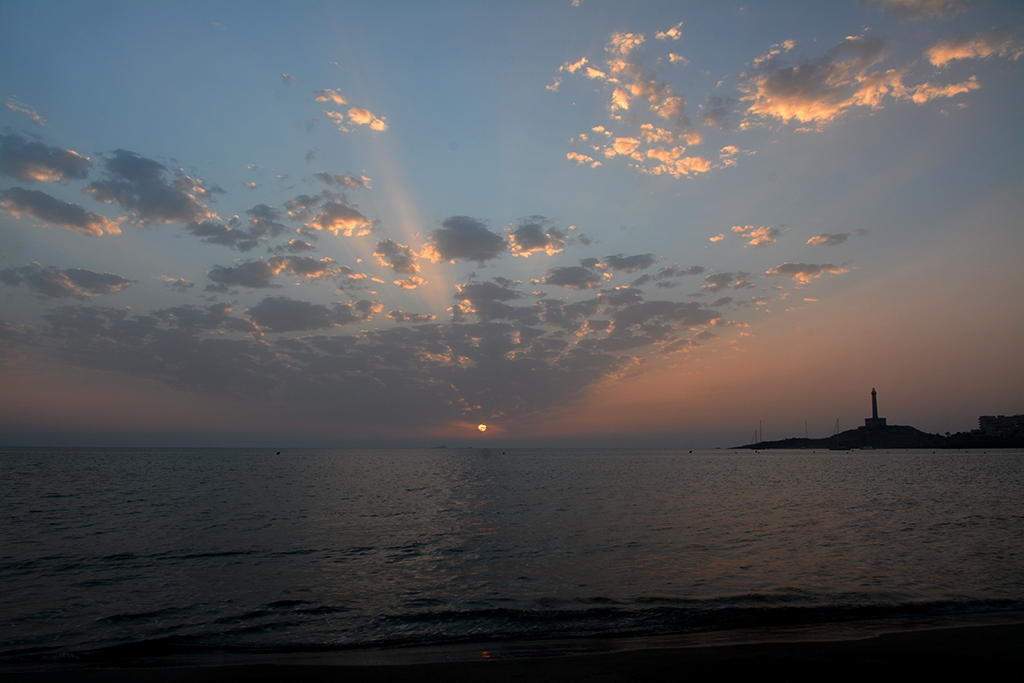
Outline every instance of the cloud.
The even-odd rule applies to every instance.
[[[559,286],[574,290],[586,289],[597,286],[602,283],[602,276],[589,268],[582,266],[566,266],[549,270],[543,280],[544,284]]]
[[[681,36],[681,28],[684,22],[680,22],[666,31],[658,31],[655,35],[656,39],[663,40],[678,40]]]
[[[806,245],[836,245],[844,243],[849,238],[849,233],[832,234],[824,233],[819,235],[814,236],[807,240]]]
[[[276,246],[272,249],[273,253],[284,253],[297,254],[307,252],[315,251],[316,249],[313,245],[305,241],[298,239],[291,239],[285,244]]]
[[[281,216],[279,210],[264,204],[259,204],[245,212],[249,217],[249,234],[255,238],[276,237],[289,232],[289,228],[280,222]]]
[[[628,256],[618,255],[607,256],[599,263],[595,264],[595,267],[602,270],[619,271],[627,273],[631,273],[641,270],[645,270],[658,261],[657,257],[652,254],[644,254]]]
[[[563,64],[558,71],[584,75],[589,79],[603,83],[603,88],[609,99],[607,107],[612,121],[631,127],[631,133],[615,135],[603,126],[594,126],[593,130],[609,137],[603,147],[594,145],[594,149],[609,159],[621,156],[632,160],[631,166],[644,173],[673,175],[678,178],[708,171],[711,167],[710,161],[700,156],[686,154],[686,145],[673,144],[682,140],[689,145],[700,144],[702,137],[694,131],[686,112],[686,100],[647,66],[649,60],[642,48],[645,42],[644,34],[614,33],[607,44],[603,69],[589,66],[586,57],[577,62]],[[590,155],[575,151],[567,154],[568,159],[579,164],[599,165]],[[657,33],[656,38],[663,40],[677,40],[680,35],[680,24],[666,31]],[[669,63],[686,61],[684,57],[670,52]],[[654,117],[658,124],[643,120],[645,113]],[[578,140],[587,141],[587,134],[581,134]],[[672,130],[660,128],[667,122]],[[626,119],[622,112],[630,112]]]
[[[453,263],[460,260],[475,262],[482,266],[485,261],[497,258],[509,247],[504,238],[488,230],[481,221],[465,216],[452,216],[442,222],[442,228],[431,231],[426,245],[421,255],[435,263],[443,260]]]
[[[400,310],[394,310],[388,313],[388,317],[399,323],[426,323],[436,320],[436,316],[432,314],[417,314],[407,313]]]
[[[827,273],[834,274],[840,274],[848,272],[845,268],[828,263],[822,264],[792,263],[788,262],[766,271],[766,275],[773,276],[782,276],[789,277],[794,281],[801,284],[805,284]]]
[[[319,212],[313,219],[304,225],[309,228],[316,230],[329,231],[336,235],[342,234],[348,237],[355,236],[364,236],[370,234],[374,223],[352,206],[340,199],[324,203],[320,208]]]
[[[343,271],[333,259],[326,257],[319,259],[301,256],[273,256],[267,262],[274,270],[276,275],[282,273],[308,279],[318,279],[333,278],[341,275]]]
[[[282,297],[265,297],[261,302],[249,308],[245,312],[256,325],[271,332],[288,332],[326,329],[332,327],[368,321],[383,308],[381,304],[365,300],[345,304],[337,303],[333,307]]]
[[[646,158],[660,162],[652,166],[642,166],[637,168],[642,172],[656,175],[667,174],[677,178],[688,175],[708,172],[711,168],[711,162],[706,158],[698,156],[684,156],[687,147],[678,146],[671,148],[659,147],[648,149],[646,153]]]
[[[250,251],[259,245],[259,240],[244,230],[235,227],[231,227],[215,221],[203,221],[201,222],[193,222],[186,225],[186,231],[207,243],[216,244],[233,248],[243,252]]]
[[[303,194],[285,201],[284,205],[290,219],[297,221],[304,221],[309,220],[312,215],[312,209],[316,207],[324,198],[319,195],[307,195]]]
[[[731,231],[748,241],[746,246],[762,247],[776,244],[780,231],[775,228],[764,226],[757,228],[748,224],[747,226],[732,226]]]
[[[333,259],[327,258],[316,259],[312,257],[278,255],[263,261],[251,261],[242,263],[236,266],[215,266],[206,274],[211,281],[227,287],[238,286],[252,288],[272,288],[280,287],[272,282],[272,278],[279,274],[284,274],[313,280],[333,278],[346,274],[346,268],[338,266]],[[223,289],[215,287],[210,291],[220,291]]]
[[[704,103],[701,108],[703,111],[701,122],[707,126],[712,126],[724,130],[729,130],[731,127],[726,118],[732,113],[739,102],[731,97],[723,97],[707,95]]]
[[[950,97],[979,88],[975,76],[959,84],[940,85],[925,83],[915,86],[904,85],[903,78],[906,68],[875,68],[889,56],[885,40],[861,35],[847,37],[837,46],[815,60],[804,60],[794,66],[786,65],[779,56],[792,47],[775,46],[767,53],[754,61],[753,68],[741,74],[738,88],[743,94],[740,99],[747,104],[748,116],[741,127],[749,127],[757,119],[775,119],[784,122],[813,123],[819,129],[851,110],[858,108],[881,109],[886,97],[922,104],[938,97]]]
[[[674,288],[678,284],[666,280],[692,275],[698,275],[706,272],[706,268],[699,266],[692,266],[684,269],[678,266],[667,266],[662,268],[654,275],[646,274],[631,283],[632,286],[638,287],[653,281],[660,288]]]
[[[289,231],[288,227],[278,221],[280,217],[279,211],[266,205],[260,204],[247,211],[249,218],[248,229],[242,228],[241,220],[236,215],[225,224],[211,220],[186,224],[186,231],[200,238],[202,242],[227,246],[243,252],[251,251],[262,243],[267,236],[276,237]]]
[[[381,265],[393,269],[395,273],[414,275],[420,273],[420,267],[417,262],[417,255],[409,246],[401,244],[390,239],[385,239],[378,242],[373,253]],[[422,284],[422,281],[416,284]]]
[[[586,164],[590,164],[593,169],[603,164],[599,161],[596,161],[590,156],[576,152],[569,152],[565,155],[567,159],[574,162],[578,165]]]
[[[867,0],[868,4],[877,6],[905,19],[918,20],[932,18],[948,18],[969,8],[972,0]]]
[[[234,307],[231,302],[223,302],[210,305],[205,307],[189,305],[175,307],[154,311],[152,315],[156,319],[170,323],[173,327],[190,332],[212,332],[231,331],[247,333],[257,332],[256,326],[250,321],[230,316]]]
[[[176,278],[160,275],[162,276],[153,276],[157,279],[163,282],[165,287],[178,292],[184,293],[194,288],[195,283],[182,278]]]
[[[16,112],[24,114],[30,118],[35,123],[39,125],[45,125],[46,123],[45,119],[34,110],[26,104],[20,101],[14,96],[8,98],[5,106],[9,109]]]
[[[508,286],[509,282],[502,279],[498,282],[469,283],[458,285],[455,299],[460,302],[451,312],[459,319],[470,314],[475,314],[484,320],[513,319],[521,316],[523,310],[503,303],[521,298],[522,294]]]
[[[958,84],[951,84],[943,86],[937,86],[927,83],[921,85],[914,88],[909,97],[916,103],[920,104],[939,97],[952,97],[956,95],[981,88],[978,83],[976,77],[972,76],[968,80]]]
[[[723,241],[725,239],[725,235],[723,234],[719,234],[709,238],[709,241],[715,243]]]
[[[336,126],[339,131],[345,133],[351,132],[345,123],[345,114],[341,112],[336,112],[325,110],[323,112]],[[306,160],[308,164],[315,158],[316,150],[312,150],[307,156]],[[307,124],[307,129],[311,129],[312,127],[308,121]]]
[[[1004,30],[997,27],[971,38],[961,35],[952,37],[941,41],[926,51],[926,57],[931,64],[938,67],[945,67],[952,61],[956,60],[989,58],[993,56],[1008,57],[1016,62],[1024,53],[1024,47],[1016,41]]]
[[[105,233],[118,235],[121,231],[117,223],[97,214],[85,211],[81,206],[61,201],[41,191],[29,190],[18,187],[13,187],[0,193],[0,208],[16,217],[29,216],[45,224],[59,227],[91,236],[99,236]]]
[[[222,266],[214,266],[207,274],[208,278],[214,282],[227,287],[238,286],[253,288],[271,288],[280,286],[272,283],[272,279],[276,274],[275,270],[269,263],[262,261],[244,263],[234,267]]]
[[[0,282],[9,286],[19,286],[23,283],[41,296],[47,298],[65,298],[88,299],[92,297],[113,294],[137,282],[111,273],[98,273],[93,271],[76,268],[61,270],[53,266],[43,267],[37,261],[21,267],[0,270]]]
[[[408,276],[410,277],[394,280],[393,283],[401,289],[406,290],[411,290],[428,283],[427,280],[418,276]]]
[[[344,105],[348,103],[347,99],[337,91],[332,89],[325,89],[318,91],[314,91],[315,100],[318,102],[330,102],[335,104]]]
[[[282,85],[287,86],[291,86],[294,81],[295,81],[295,77],[291,75],[287,74],[282,74],[281,79]]]
[[[74,179],[85,179],[92,167],[92,161],[74,151],[46,145],[38,141],[30,141],[23,137],[15,134],[0,135],[0,173],[27,182],[59,182]]]
[[[566,243],[566,234],[555,227],[544,228],[551,222],[542,216],[532,216],[525,219],[521,219],[515,228],[511,230],[509,236],[510,250],[513,256],[528,258],[532,253],[543,252],[550,256],[563,251]]]
[[[733,273],[728,272],[710,274],[704,278],[707,284],[700,286],[701,293],[712,293],[728,289],[741,289],[752,288],[754,285],[749,282],[750,273],[742,272]]]
[[[887,56],[885,40],[861,35],[847,37],[837,46],[816,60],[802,62],[794,66],[786,66],[779,57],[784,50],[777,46],[754,62],[754,67],[741,75],[739,88],[742,93],[741,101],[749,102],[748,113],[763,118],[775,118],[785,123],[792,120],[822,124],[830,122],[850,108],[860,106],[878,107],[881,97],[890,90],[897,73],[868,72]]]
[[[382,132],[387,130],[386,120],[376,116],[366,109],[361,107],[351,107],[348,113],[349,120],[354,124],[359,125],[368,125],[372,130]]]
[[[355,189],[370,189],[371,179],[366,176],[357,176],[346,174],[329,174],[325,172],[319,172],[313,175],[318,180],[326,185]]]
[[[164,176],[167,167],[157,161],[140,156],[130,151],[119,149],[104,161],[105,179],[88,184],[84,191],[98,201],[117,205],[134,212],[141,223],[188,223],[213,217],[199,198],[215,191],[206,188],[201,180],[193,179],[178,169],[169,183]]]

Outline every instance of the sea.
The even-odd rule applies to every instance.
[[[837,633],[866,624],[926,624],[951,617],[1012,615],[1024,611],[1024,451],[810,451],[503,449],[358,450],[290,449],[7,449],[0,450],[0,665],[33,665],[47,662],[242,661],[255,656],[333,657],[342,662],[390,662],[528,656],[586,651],[779,631]]]

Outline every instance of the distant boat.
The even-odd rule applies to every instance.
[[[837,418],[836,424],[832,435],[829,447],[829,451],[848,451],[852,449],[848,446],[843,446],[838,443],[838,437],[840,433],[839,422],[839,418]]]

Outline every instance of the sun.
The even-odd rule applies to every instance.
[[[477,429],[481,432],[485,432],[487,429],[487,425],[485,424],[478,424]]]

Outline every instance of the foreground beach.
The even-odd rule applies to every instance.
[[[668,676],[776,671],[798,674],[896,672],[923,674],[944,674],[1003,670],[1003,665],[1024,663],[1024,622],[990,625],[972,625],[888,633],[852,640],[814,640],[757,642],[625,650],[614,652],[532,658],[366,665],[327,663],[319,657],[256,658],[245,664],[230,664],[153,666],[140,661],[134,666],[76,665],[72,664],[5,671],[4,676],[8,682],[50,680],[114,683],[125,681],[173,683],[180,681],[266,681],[277,680],[374,682],[393,681],[565,681],[598,680],[609,682],[665,680]],[[1007,618],[1024,618],[1020,613]]]

